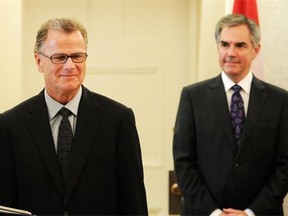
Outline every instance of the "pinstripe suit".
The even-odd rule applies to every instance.
[[[240,148],[237,152],[234,146],[232,128],[226,96],[221,76],[185,87],[182,92],[176,121],[173,145],[173,153],[177,180],[184,199],[182,215],[208,215],[216,209],[231,208],[243,210],[249,208],[257,215],[283,215],[282,202],[287,192],[288,180],[288,95],[286,91],[257,79],[253,77],[251,88],[248,111]]]

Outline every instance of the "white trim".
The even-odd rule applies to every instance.
[[[228,14],[232,13],[234,2],[234,0],[226,0],[225,3],[225,13]]]

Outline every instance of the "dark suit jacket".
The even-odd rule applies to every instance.
[[[83,87],[82,97],[80,102],[74,139],[70,180],[65,189],[62,183],[48,117],[48,113],[43,91],[38,95],[3,113],[0,117],[0,168],[1,172],[0,185],[0,204],[27,210],[37,215],[59,215],[64,213],[86,215],[147,215],[146,195],[143,180],[143,171],[140,146],[136,129],[134,115],[132,110],[110,99],[92,92]]]
[[[173,148],[176,175],[184,200],[183,215],[208,215],[216,209],[233,208],[242,210],[249,208],[257,215],[283,215],[282,202],[287,192],[288,178],[288,98],[287,92],[279,88],[263,82],[254,77],[252,83],[248,110],[240,148],[237,152],[234,146],[232,128],[227,100],[221,76],[183,88],[175,128]]]

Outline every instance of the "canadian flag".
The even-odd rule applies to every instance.
[[[253,20],[259,25],[259,20],[258,15],[257,4],[256,0],[236,0],[234,1],[233,12],[235,14],[243,14],[247,17]]]
[[[236,14],[242,14],[249,18],[253,20],[260,26],[259,18],[258,17],[257,0],[234,0],[233,13]],[[263,78],[263,59],[261,49],[260,51],[257,58],[253,61],[252,68],[253,73],[258,77],[261,78]]]

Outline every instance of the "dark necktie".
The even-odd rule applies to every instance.
[[[231,108],[230,106],[231,117],[235,142],[236,148],[237,150],[240,145],[241,137],[244,126],[245,118],[244,107],[243,100],[240,94],[241,87],[239,85],[235,85],[230,89],[234,90],[234,92],[231,99]]]
[[[71,157],[71,152],[73,140],[73,134],[70,122],[69,123],[68,117],[72,114],[70,110],[64,107],[58,112],[61,116],[62,114],[62,119],[59,126],[58,138],[57,149],[58,159],[60,167],[62,172],[62,176],[64,184],[67,182],[70,163]]]

